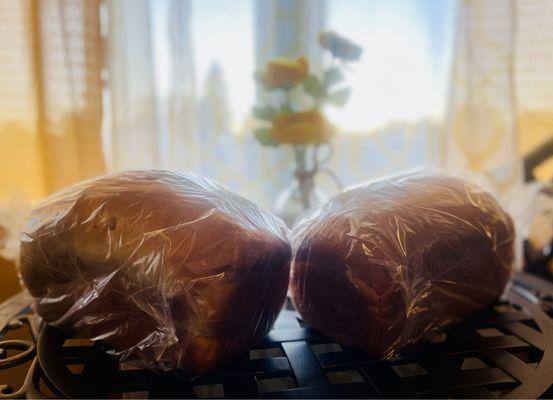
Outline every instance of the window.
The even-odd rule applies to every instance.
[[[180,71],[180,73],[191,72],[197,99],[202,102],[222,101],[219,117],[224,118],[232,132],[237,132],[250,113],[255,94],[253,77],[254,69],[254,47],[253,4],[251,0],[222,1],[216,0],[192,0],[187,8],[189,24],[183,26],[188,32],[181,35],[177,32],[172,32],[166,21],[172,18],[168,13],[174,12],[169,1],[162,0],[151,3],[153,19],[152,23],[156,68],[156,80],[160,96],[166,99],[171,89],[171,73],[179,73],[179,71],[171,71],[171,40],[187,42],[179,44],[189,49],[188,65],[177,66],[177,68],[192,68],[192,71]],[[218,98],[214,99],[215,94]]]
[[[367,1],[345,0],[331,0],[328,5],[328,26],[362,46],[365,52],[359,64],[352,65],[349,83],[354,89],[347,108],[329,111],[329,116],[347,131],[362,131],[398,120],[414,122],[422,118],[439,117],[444,111],[447,101],[446,94],[453,34],[455,3],[451,0],[403,0],[395,1],[377,0]]]

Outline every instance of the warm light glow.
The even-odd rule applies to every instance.
[[[218,65],[222,70],[230,117],[231,130],[235,132],[250,114],[255,95],[255,84],[253,80],[254,64],[254,49],[253,4],[251,0],[220,1],[216,0],[191,0],[191,34],[196,96],[199,101],[203,96],[207,77],[213,66]],[[165,99],[170,91],[171,78],[170,71],[171,56],[167,36],[167,27],[164,23],[169,5],[164,1],[155,1],[154,6],[154,37],[154,46],[156,57],[156,78],[161,97]]]
[[[348,132],[365,132],[377,126],[396,120],[416,120],[429,117],[439,117],[446,107],[446,83],[449,77],[449,58],[452,46],[454,7],[454,0],[434,1],[425,0],[392,2],[386,1],[374,1],[341,0],[328,2],[328,26],[359,44],[365,49],[361,62],[350,65],[347,82],[353,89],[352,98],[342,110],[329,107],[326,111],[331,120]],[[191,5],[191,30],[196,96],[201,99],[210,69],[216,64],[221,67],[226,91],[231,131],[237,133],[249,115],[255,99],[255,85],[253,79],[255,64],[254,55],[253,2],[249,0],[227,2],[215,0],[192,0]],[[154,45],[156,53],[157,79],[161,95],[169,93],[171,57],[165,36],[167,27],[154,21]],[[167,10],[164,0],[155,3],[155,13],[161,17]]]
[[[415,120],[427,117],[437,117],[446,109],[446,83],[449,76],[449,58],[452,46],[454,8],[452,1],[373,1],[363,2],[352,0],[329,1],[329,26],[360,45],[365,49],[361,62],[353,65],[347,81],[353,88],[353,93],[349,103],[342,109],[337,110],[329,108],[328,113],[332,120],[348,131],[365,132],[372,127],[399,120]]]

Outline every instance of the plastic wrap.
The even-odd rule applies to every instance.
[[[266,334],[282,307],[288,284],[291,253],[287,229],[281,221],[244,199],[203,178],[164,171],[137,171],[116,174],[79,184],[51,197],[33,211],[21,236],[21,274],[24,283],[35,300],[37,312],[49,323],[63,329],[76,331],[82,336],[109,343],[123,360],[132,360],[153,369],[184,369],[191,372],[211,371],[245,350]]]
[[[474,184],[443,172],[427,170],[398,175],[360,185],[345,191],[298,224],[293,231],[294,256],[291,279],[291,287],[294,303],[308,324],[342,344],[359,348],[380,359],[398,356],[424,339],[428,339],[465,319],[475,311],[491,305],[501,294],[510,278],[514,255],[514,230],[512,220],[489,192]]]
[[[553,237],[553,183],[532,182],[511,193],[507,200],[507,204],[515,220],[517,232],[521,240],[527,240],[525,257],[527,262],[531,264],[542,261],[552,255]]]

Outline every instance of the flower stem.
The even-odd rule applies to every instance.
[[[283,87],[284,101],[283,106],[285,106],[291,112],[293,111],[292,108],[291,104],[290,89],[284,88]]]
[[[312,188],[312,177],[310,171],[307,170],[306,157],[306,153],[307,149],[305,145],[294,145],[294,150],[296,163],[296,167],[295,176],[298,181],[301,200],[304,210],[308,210],[311,206],[310,201],[310,197],[309,195]]]

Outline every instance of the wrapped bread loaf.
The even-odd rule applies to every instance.
[[[294,257],[291,280],[291,288],[294,302],[306,322],[326,335],[345,345],[361,349],[380,359],[395,357],[404,349],[441,332],[468,317],[475,311],[491,305],[501,294],[509,280],[514,256],[514,229],[511,219],[490,193],[471,183],[440,172],[419,171],[368,183],[343,192],[298,225],[293,232]]]
[[[291,254],[286,228],[281,221],[244,199],[203,178],[164,171],[139,171],[115,174],[79,184],[52,197],[34,210],[21,237],[21,273],[24,284],[36,301],[36,310],[49,324],[78,332],[82,336],[109,343],[122,359],[134,359],[153,369],[169,369],[180,368],[196,373],[213,370],[257,342],[270,329],[284,301],[288,283]]]

